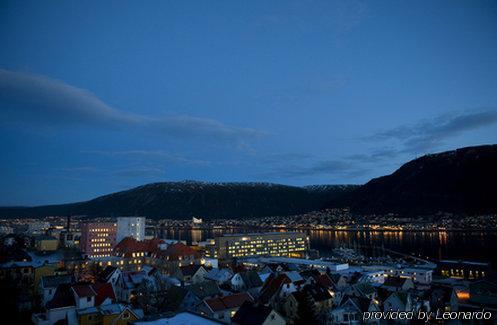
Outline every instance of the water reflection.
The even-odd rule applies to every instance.
[[[312,230],[308,232],[311,242],[311,247],[319,250],[322,256],[330,255],[333,248],[342,247],[358,249],[371,256],[379,255],[383,248],[389,249],[422,257],[428,257],[436,259],[464,259],[478,261],[492,262],[493,266],[497,267],[497,255],[493,251],[493,247],[497,245],[497,232],[487,231],[452,232],[448,231],[428,232],[394,231],[355,231],[333,230]],[[244,229],[164,229],[164,235],[170,238],[185,240],[189,243],[193,241],[199,242],[226,233],[248,232],[250,230]]]

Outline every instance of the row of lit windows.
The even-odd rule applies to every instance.
[[[288,255],[289,253],[301,251],[305,251],[307,249],[304,247],[292,247],[294,248],[286,247],[265,247],[262,249],[257,250],[255,249],[238,249],[228,248],[228,254],[234,257],[239,257],[251,255],[263,255],[268,254],[277,256],[284,255]]]
[[[92,241],[90,242],[104,242],[108,240],[105,238],[94,238],[90,240]]]
[[[109,243],[97,243],[95,244],[96,243],[92,244],[89,246],[94,247],[109,247],[112,245]]]
[[[109,228],[93,228],[88,231],[92,232],[109,232],[112,230]]]
[[[88,256],[91,258],[105,257],[109,257],[111,255],[109,254],[93,254]]]
[[[96,252],[107,252],[112,251],[112,248],[97,248],[92,251]]]

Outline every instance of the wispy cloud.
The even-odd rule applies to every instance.
[[[305,161],[313,157],[313,156],[309,154],[299,153],[276,153],[272,154],[264,155],[258,158],[259,161],[263,163],[279,163],[298,162]]]
[[[153,132],[177,139],[194,138],[207,141],[221,141],[233,143],[246,143],[251,140],[265,136],[265,132],[250,128],[231,126],[213,119],[183,115],[156,117],[127,113],[110,106],[90,92],[44,76],[0,69],[0,117],[4,123],[31,123],[58,127],[70,125],[100,127],[125,131],[134,130],[145,132]]]
[[[150,177],[155,178],[160,177],[165,175],[165,171],[163,168],[151,166],[138,166],[116,170],[113,174],[114,176],[128,178],[139,178]]]
[[[322,160],[320,161],[316,161],[308,166],[291,166],[287,165],[274,168],[268,173],[265,175],[272,177],[294,178],[318,176],[327,176],[351,179],[364,175],[370,171],[358,165],[353,164],[345,160]]]
[[[398,152],[403,153],[417,153],[429,151],[435,149],[444,143],[445,140],[452,138],[471,131],[497,125],[497,108],[488,109],[468,112],[454,112],[438,116],[434,118],[421,121],[411,125],[400,126],[392,129],[379,132],[373,135],[370,139],[377,140],[396,140],[400,142],[403,148]]]
[[[123,157],[130,160],[159,160],[165,162],[179,163],[186,164],[199,165],[206,166],[211,164],[211,162],[207,160],[196,159],[177,154],[172,154],[167,152],[163,150],[131,150],[115,151],[93,150],[85,150],[80,152],[84,154],[95,155],[99,155],[113,157]]]
[[[100,171],[101,170],[97,168],[92,166],[78,166],[74,167],[65,167],[57,169],[57,171],[67,173],[92,173]]]
[[[368,153],[353,154],[344,157],[344,159],[350,161],[354,162],[367,163],[376,163],[381,162],[387,159],[391,159],[396,158],[399,154],[399,150],[394,148],[386,147],[388,148],[384,148],[376,149]]]

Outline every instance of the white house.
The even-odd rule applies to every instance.
[[[206,315],[217,320],[227,323],[231,323],[231,319],[238,310],[246,301],[251,302],[254,300],[248,293],[243,292],[241,293],[237,293],[221,297],[212,298],[203,300],[202,304],[198,307],[198,311],[202,314]]]
[[[326,321],[326,324],[341,324],[345,325],[358,324],[363,324],[363,312],[379,312],[380,309],[377,303],[372,300],[365,298],[348,298],[337,308],[332,309],[329,313],[328,318]],[[370,320],[365,323],[372,324],[377,324],[380,322],[377,320]]]
[[[81,284],[72,286],[76,307],[77,309],[84,308],[94,307],[95,303],[96,293],[90,285],[86,284]]]
[[[233,272],[229,269],[224,269],[212,268],[204,277],[204,279],[209,280],[211,280],[217,282],[218,284],[222,284],[228,282],[233,276]]]
[[[42,303],[44,307],[49,301],[53,299],[55,292],[57,288],[60,284],[70,284],[73,278],[72,275],[51,275],[49,276],[45,276],[41,277],[39,285],[39,291],[42,297]]]

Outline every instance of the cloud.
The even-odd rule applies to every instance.
[[[57,169],[57,171],[63,172],[66,173],[92,173],[100,171],[98,168],[91,166],[79,166],[75,167],[66,167]]]
[[[119,177],[131,178],[135,178],[152,177],[154,178],[166,175],[165,174],[165,170],[163,168],[151,166],[136,166],[138,167],[133,167],[116,170],[112,175]]]
[[[497,108],[483,110],[470,112],[454,112],[438,116],[430,120],[424,120],[412,125],[407,125],[401,126],[374,134],[370,139],[379,140],[396,140],[401,142],[404,148],[398,151],[404,153],[417,153],[431,150],[443,144],[445,140],[479,129],[492,126],[497,124]]]
[[[370,153],[364,153],[349,155],[344,157],[344,159],[355,162],[366,163],[377,163],[385,160],[386,159],[392,159],[397,157],[400,153],[398,149],[392,148],[382,148],[371,151]]]
[[[210,161],[191,158],[176,154],[171,154],[163,150],[131,150],[115,151],[93,150],[85,150],[80,152],[84,154],[99,155],[113,157],[122,157],[126,158],[130,160],[148,160],[153,159],[167,162],[187,164],[206,166],[210,165],[212,163]]]
[[[274,169],[268,173],[268,176],[276,177],[295,178],[324,175],[336,177],[353,178],[365,175],[369,170],[356,165],[344,160],[323,160],[312,163],[310,166],[285,166]]]
[[[17,72],[0,69],[0,113],[3,123],[28,123],[53,127],[72,126],[98,127],[124,131],[135,130],[143,132],[155,132],[170,137],[185,139],[196,138],[207,141],[215,140],[236,143],[245,143],[251,140],[265,136],[267,133],[256,129],[230,126],[213,119],[181,115],[177,116],[155,117],[127,113],[110,106],[90,92],[44,76],[21,72]]]
[[[279,163],[298,162],[307,160],[313,157],[312,156],[312,155],[300,153],[274,153],[276,154],[271,154],[263,156],[259,158],[260,162],[265,163]]]

